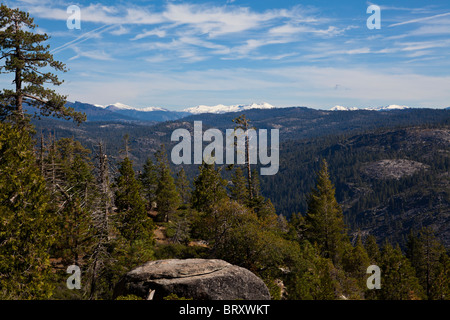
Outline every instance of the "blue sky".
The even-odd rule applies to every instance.
[[[119,102],[136,107],[154,106],[177,110],[198,105],[239,104],[266,102],[278,107],[299,106],[328,109],[336,105],[351,107],[375,107],[393,104],[420,107],[442,108],[450,106],[450,2],[446,0],[425,1],[403,0],[372,2],[356,0],[326,1],[276,0],[242,1],[238,0],[208,1],[53,1],[41,0],[7,1],[6,5],[28,11],[39,26],[38,31],[51,35],[50,45],[55,58],[66,63],[70,71],[60,76],[66,81],[57,91],[68,95],[68,99],[103,105]],[[368,30],[366,22],[370,15],[366,12],[371,3],[381,7],[381,29]],[[70,15],[66,12],[69,5],[77,5],[81,10],[81,29],[68,30],[66,22]],[[9,85],[5,77],[0,83],[4,87]]]

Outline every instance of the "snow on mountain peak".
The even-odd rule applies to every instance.
[[[135,110],[148,112],[155,111],[170,111],[168,110],[163,108],[157,107],[143,107],[145,108],[141,108],[137,109],[137,107]]]
[[[147,112],[156,111],[168,111],[167,109],[156,107],[151,107],[137,108],[129,106],[119,102],[116,102],[116,103],[105,106],[107,107],[100,105],[94,105],[96,106],[104,108],[111,110],[130,110]]]
[[[358,110],[358,109],[354,107],[352,108],[350,108],[342,106],[337,105],[329,110],[334,111],[347,111]]]
[[[220,114],[230,112],[236,112],[253,109],[271,109],[276,108],[270,104],[265,102],[260,104],[254,103],[247,105],[232,105],[228,106],[221,104],[213,106],[200,105],[195,107],[187,108],[182,111],[187,112],[194,114],[209,113]]]
[[[374,107],[358,108],[354,107],[350,108],[341,106],[336,106],[330,109],[332,111],[344,111],[363,110],[376,111],[395,110],[400,110],[409,109],[411,108],[407,106],[393,105],[378,107]]]
[[[130,110],[135,109],[131,107],[122,103],[118,102],[116,102],[116,103],[108,105],[106,108],[113,109],[123,109]]]
[[[382,107],[381,106],[380,110],[386,110],[401,109],[401,110],[405,109],[409,109],[411,107],[406,106],[394,105],[388,105],[390,106]]]

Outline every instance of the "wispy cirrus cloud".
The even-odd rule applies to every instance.
[[[206,49],[213,49],[212,54],[238,53],[242,58],[264,46],[280,44],[299,41],[299,34],[309,33],[321,36],[334,36],[345,30],[330,25],[322,26],[328,19],[316,17],[311,9],[305,9],[297,5],[288,9],[271,9],[260,11],[255,11],[248,7],[229,5],[220,6],[212,4],[174,3],[168,3],[161,7],[121,4],[113,6],[97,4],[90,4],[82,8],[81,14],[83,23],[92,23],[118,27],[109,31],[111,35],[117,35],[132,34],[131,41],[154,41],[154,38],[166,38],[174,41],[147,46],[159,49],[165,48],[170,50],[178,42],[195,47],[202,47]],[[32,14],[41,18],[57,20],[66,20],[68,15],[65,8],[58,8],[49,3],[38,5],[34,4],[28,8]],[[84,34],[56,48],[53,52],[58,52],[71,47],[75,43],[83,42],[92,37],[98,29],[97,34],[102,33],[104,26]],[[135,31],[133,36],[133,26],[150,26],[154,28]],[[229,45],[225,46],[211,41],[219,41],[224,38],[228,40]],[[269,33],[272,39],[265,39]],[[194,52],[195,48],[184,50]],[[189,44],[189,39],[197,39]],[[195,58],[188,61],[196,61]]]
[[[71,61],[77,59],[81,57],[85,57],[96,60],[107,61],[111,61],[115,60],[113,56],[109,53],[104,50],[100,49],[94,50],[83,50],[76,46],[74,46],[73,49],[76,53],[76,55],[68,59],[68,61]]]

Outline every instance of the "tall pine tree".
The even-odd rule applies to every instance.
[[[190,203],[190,199],[191,191],[190,184],[185,171],[182,167],[177,173],[175,183],[177,190],[179,193],[181,201],[183,205]]]
[[[154,204],[156,200],[156,192],[158,184],[158,180],[156,168],[151,158],[148,158],[145,164],[144,164],[142,173],[138,176],[141,183],[144,196],[146,200],[146,205],[148,210],[152,209]]]
[[[246,182],[246,178],[244,176],[243,171],[241,167],[237,167],[234,172],[231,179],[230,193],[231,199],[232,199],[243,205],[247,204],[249,199],[249,194],[248,187]]]
[[[203,163],[199,168],[199,172],[198,176],[194,180],[194,189],[192,195],[192,207],[197,210],[203,212],[211,212],[212,208],[223,199],[227,197],[225,187],[227,183],[222,177],[219,170],[215,169],[214,164],[209,164]]]
[[[117,208],[117,216],[118,228],[121,234],[126,240],[131,241],[147,237],[151,237],[153,227],[153,223],[147,215],[145,203],[141,194],[141,186],[134,173],[132,162],[127,156],[119,165],[119,174],[115,181],[115,204]]]
[[[321,168],[318,174],[316,187],[309,196],[307,214],[305,218],[306,226],[306,236],[308,240],[318,245],[323,256],[327,258],[331,258],[334,263],[338,261],[343,249],[343,242],[345,238],[345,228],[343,218],[342,210],[335,197],[335,189],[330,180],[327,163],[324,159]]]
[[[47,87],[49,84],[58,86],[62,83],[55,74],[48,71],[48,67],[63,72],[67,71],[63,62],[55,61],[49,50],[49,45],[44,43],[50,38],[45,34],[31,32],[37,27],[29,14],[18,9],[11,9],[1,3],[0,8],[0,60],[4,60],[4,64],[0,69],[3,73],[14,73],[14,89],[4,89],[0,95],[0,118],[12,117],[17,120],[24,119],[25,112],[24,108],[25,104],[35,108],[40,115],[47,116],[56,116],[66,119],[73,118],[77,123],[85,120],[86,116],[69,108],[65,107],[66,97]]]
[[[162,217],[164,221],[168,222],[171,216],[176,210],[180,204],[180,196],[176,188],[174,179],[173,179],[164,145],[162,145],[160,149],[156,152],[155,156],[157,161],[157,169],[158,183],[156,191],[156,196],[157,208],[158,214]]]

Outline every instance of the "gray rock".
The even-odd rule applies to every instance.
[[[132,294],[147,299],[160,300],[172,293],[180,297],[191,298],[195,300],[270,300],[270,295],[268,289],[262,280],[247,269],[230,264],[222,260],[214,259],[169,259],[148,262],[127,273],[116,286],[114,292],[114,297],[123,296]]]

